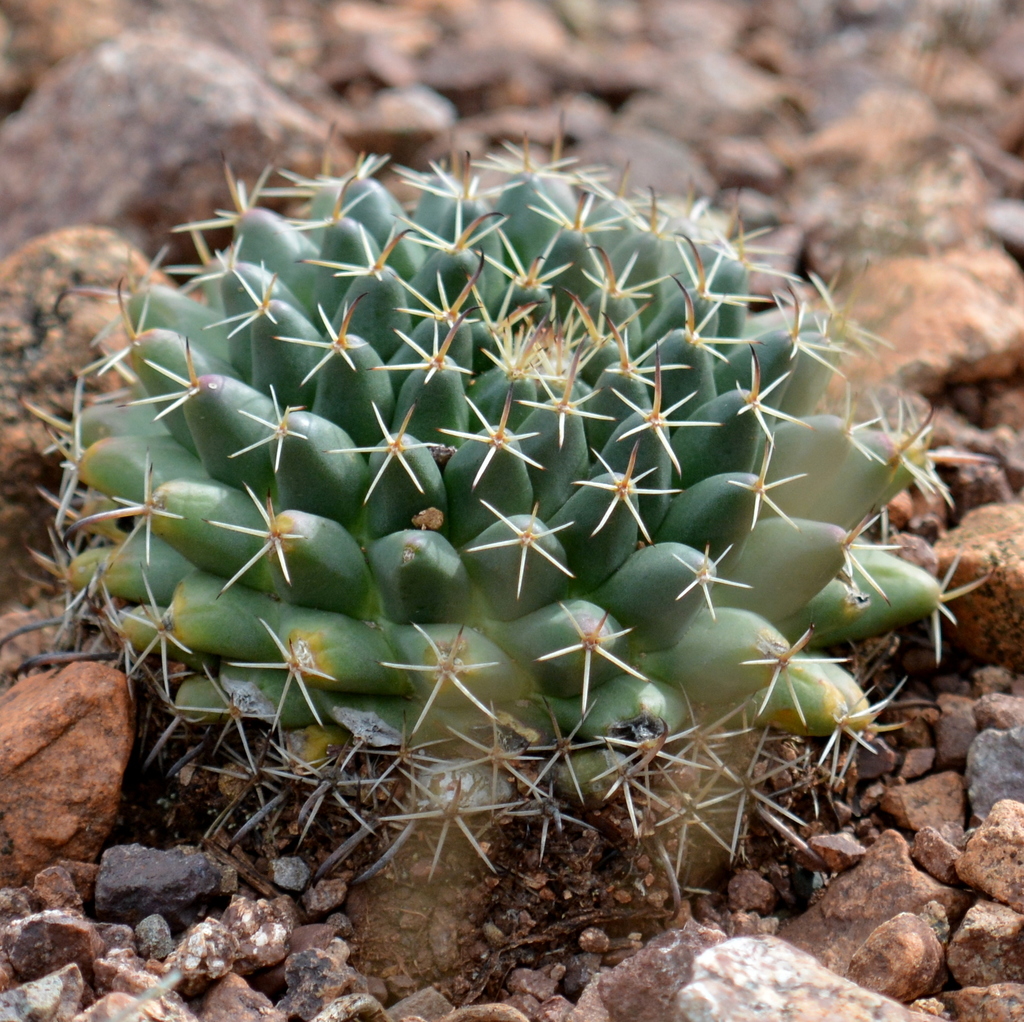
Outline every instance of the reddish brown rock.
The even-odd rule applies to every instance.
[[[992,902],[981,900],[970,909],[951,940],[947,953],[947,964],[955,980],[962,986],[981,986],[1001,982],[1024,982],[1024,916],[1005,906]]]
[[[134,740],[134,709],[124,674],[99,663],[78,663],[57,672],[30,676],[0,696],[0,885],[15,885],[29,880],[60,857],[88,860],[95,858],[115,821],[121,780]]]
[[[919,916],[911,913],[900,913],[875,929],[852,957],[846,977],[864,987],[899,1001],[907,1002],[938,992],[946,981],[945,951],[931,926]]]
[[[924,827],[916,833],[911,855],[914,861],[939,881],[946,884],[957,884],[960,879],[956,869],[956,863],[962,852],[932,827]]]
[[[969,893],[939,883],[914,867],[907,842],[898,832],[890,830],[882,833],[858,865],[832,880],[822,897],[802,915],[786,922],[780,927],[779,936],[814,955],[828,967],[843,974],[856,950],[880,924],[902,912],[920,913],[929,901],[938,901],[951,921],[960,921],[971,900]]]
[[[165,963],[168,970],[177,970],[182,975],[176,990],[186,997],[193,997],[203,992],[215,981],[227,975],[231,970],[238,953],[238,943],[233,934],[218,921],[211,918],[198,923],[190,928]]]
[[[68,965],[76,965],[85,981],[91,984],[93,980],[93,962],[103,951],[103,944],[93,924],[79,916],[55,910],[48,910],[11,923],[4,932],[4,949],[17,976],[23,982],[39,979]]]
[[[900,256],[874,261],[857,282],[857,320],[882,334],[892,346],[883,360],[872,356],[854,360],[848,369],[858,380],[877,383],[893,374],[904,386],[935,395],[947,382],[968,383],[983,379],[1008,377],[1018,369],[1024,349],[1024,278],[1018,265],[1003,250],[966,248],[931,256]]]
[[[879,806],[894,818],[899,826],[917,831],[927,826],[936,828],[949,823],[963,824],[966,811],[965,785],[962,775],[953,771],[945,771],[905,785],[894,785],[886,789]]]
[[[843,832],[829,835],[816,835],[809,840],[808,844],[823,860],[831,871],[837,873],[842,872],[857,864],[866,854],[867,849],[851,835]]]
[[[777,890],[755,870],[740,870],[730,880],[728,886],[729,908],[736,912],[744,912],[751,911],[765,916],[775,908],[778,898]]]
[[[996,803],[984,821],[971,837],[962,856],[957,860],[956,867],[958,874],[963,881],[1019,912],[1024,912],[1024,804],[1010,799],[1005,799]]]
[[[969,746],[978,732],[974,717],[974,700],[964,696],[943,693],[938,696],[938,703],[942,713],[934,728],[936,747],[936,768],[941,771],[953,769],[962,770],[965,765]]]
[[[263,899],[255,901],[237,896],[232,899],[220,922],[232,933],[239,944],[234,963],[234,970],[243,975],[284,961],[289,951],[288,941],[289,933],[268,902]]]
[[[286,1016],[275,1008],[269,998],[251,988],[241,976],[231,974],[220,980],[207,990],[199,1010],[200,1022],[285,1022]]]
[[[999,692],[992,692],[984,695],[974,704],[975,723],[979,731],[987,729],[1007,730],[1024,725],[1024,698]]]
[[[117,226],[150,252],[158,250],[175,224],[200,218],[229,201],[221,165],[227,159],[236,174],[253,181],[267,164],[285,165],[301,173],[318,171],[328,127],[270,86],[244,61],[208,41],[161,33],[125,33],[56,67],[45,76],[23,107],[0,127],[0,251],[9,251],[28,237],[72,223],[89,222]]]
[[[341,908],[345,901],[348,889],[347,882],[339,878],[332,878],[322,880],[308,888],[302,896],[301,902],[307,917],[312,920],[318,920]]]
[[[949,632],[953,641],[979,659],[1001,665],[1011,670],[1024,670],[1024,645],[1020,640],[1024,620],[1024,504],[999,504],[977,508],[966,514],[960,524],[936,544],[941,572],[945,572],[959,555],[960,561],[950,585],[957,586],[989,575],[988,580],[976,590],[960,598],[951,606],[957,617],[957,627]]]
[[[968,987],[940,994],[939,999],[956,1022],[1014,1022],[1024,1016],[1024,983],[997,983],[983,987]]]
[[[911,748],[906,751],[899,773],[900,777],[908,780],[912,780],[925,774],[931,770],[935,761],[936,752],[934,748]]]
[[[83,900],[67,870],[60,865],[48,867],[37,874],[33,882],[33,891],[45,909],[67,909],[80,912],[83,906]]]

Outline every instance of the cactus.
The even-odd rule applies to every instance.
[[[401,173],[420,198],[406,211],[374,176],[382,161],[369,157],[346,176],[296,180],[280,193],[305,203],[305,216],[289,220],[235,191],[237,209],[196,227],[230,226],[235,241],[200,267],[187,292],[142,283],[123,302],[131,343],[99,363],[128,380],[127,399],[92,404],[76,417],[73,482],[89,489],[73,529],[78,552],[67,573],[76,587],[107,595],[121,640],[137,655],[161,654],[166,697],[192,722],[224,721],[238,706],[284,732],[308,759],[371,724],[391,741],[423,743],[509,727],[531,748],[556,748],[566,734],[597,745],[567,763],[576,792],[607,773],[612,737],[629,735],[632,749],[729,715],[807,735],[864,732],[876,716],[851,673],[817,649],[926,616],[941,604],[935,581],[882,550],[861,551],[860,526],[906,485],[939,486],[926,455],[926,428],[868,424],[817,410],[847,347],[860,339],[835,309],[826,306],[812,322],[798,298],[774,308],[747,293],[751,255],[723,218],[699,206],[628,197],[565,161],[535,166],[526,150],[488,161],[486,189],[470,167]],[[168,675],[168,660],[186,665],[186,677]]]

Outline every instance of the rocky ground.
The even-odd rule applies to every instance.
[[[95,296],[153,265],[192,258],[173,226],[228,203],[221,160],[251,182],[268,163],[305,172],[373,150],[418,167],[453,150],[479,157],[506,139],[550,148],[561,131],[572,155],[629,169],[633,186],[706,195],[737,211],[775,267],[832,278],[858,318],[891,342],[880,360],[850,369],[864,383],[895,379],[935,405],[934,441],[954,506],[913,494],[888,509],[903,554],[942,577],[959,555],[953,586],[992,572],[985,587],[953,604],[960,621],[936,669],[921,627],[854,651],[883,692],[909,678],[882,721],[903,726],[863,749],[831,786],[813,768],[820,750],[793,743],[766,789],[802,826],[750,812],[750,833],[732,869],[679,892],[644,848],[615,844],[613,816],[597,814],[599,841],[570,826],[552,836],[545,862],[526,860],[496,879],[459,853],[430,885],[417,850],[370,883],[349,886],[364,863],[356,852],[316,883],[292,840],[202,841],[211,816],[240,795],[169,750],[144,770],[160,729],[147,720],[147,746],[134,746],[136,704],[122,674],[101,663],[65,666],[58,677],[31,671],[0,698],[0,1020],[111,1020],[144,995],[143,1016],[157,1020],[327,1020],[401,1018],[531,1022],[805,1018],[1008,1020],[1024,1014],[1024,436],[1024,8],[1010,0],[361,0],[0,0],[0,589],[5,595],[0,637],[48,617],[47,588],[25,546],[49,552],[45,490],[55,488],[61,453],[23,402],[65,418],[73,400],[72,370],[89,361],[91,340],[113,311]],[[19,634],[0,647],[0,671],[12,672],[55,642],[53,627]],[[522,835],[510,824],[493,842],[513,864]]]

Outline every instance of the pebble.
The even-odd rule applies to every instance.
[[[610,950],[611,946],[610,939],[605,931],[596,927],[588,927],[581,932],[578,941],[579,947],[585,952],[602,954]]]
[[[936,747],[936,769],[941,770],[960,770],[964,768],[969,747],[977,733],[977,728],[974,716],[974,700],[968,697],[942,693],[937,700],[942,713],[934,728]]]
[[[534,1013],[534,1022],[566,1022],[574,1008],[572,1003],[560,995],[556,995],[541,1003]]]
[[[1024,670],[1024,647],[1019,640],[1024,621],[1024,506],[1014,503],[983,506],[968,512],[957,527],[949,531],[936,545],[942,574],[948,569],[956,557],[960,557],[958,568],[951,582],[953,587],[965,584],[992,573],[983,585],[955,601],[951,606],[959,622],[950,636],[956,644],[980,660],[1002,666],[1014,671]]]
[[[33,880],[33,891],[43,907],[47,909],[67,909],[73,911],[81,911],[83,907],[83,900],[67,870],[63,866],[55,865],[40,871]]]
[[[954,979],[962,986],[983,986],[999,982],[1024,982],[1024,916],[1005,905],[980,899],[967,913],[951,940],[947,953],[947,964]]]
[[[54,972],[6,992],[0,992],[0,1018],[7,1022],[70,1022],[80,1009],[85,989],[83,977],[77,965],[69,964]]]
[[[117,227],[147,252],[160,249],[175,224],[208,217],[210,210],[227,202],[222,166],[227,160],[236,175],[253,181],[268,163],[303,173],[316,173],[327,134],[326,125],[272,87],[244,60],[206,40],[162,33],[129,32],[81,54],[50,70],[21,108],[0,127],[0,252],[8,252],[32,235],[76,223],[88,222]],[[78,129],[82,122],[90,124],[87,134]]]
[[[301,903],[307,918],[314,920],[319,920],[325,918],[343,905],[347,896],[348,888],[347,882],[339,878],[323,879],[306,890],[301,899]]]
[[[199,1010],[200,1022],[287,1022],[284,1013],[275,1008],[269,998],[251,988],[240,975],[229,974],[210,987],[205,993]]]
[[[1014,1022],[1024,1016],[1024,983],[996,983],[982,987],[965,987],[959,990],[946,992],[939,995],[939,999],[956,1022]]]
[[[861,861],[868,849],[848,833],[839,832],[834,834],[813,836],[807,841],[812,850],[819,855],[833,873],[839,873],[851,868]]]
[[[953,771],[944,771],[907,784],[895,784],[887,788],[880,802],[881,809],[892,816],[899,826],[916,831],[928,826],[937,827],[947,823],[963,824],[967,806],[964,779],[960,773]]]
[[[978,818],[985,818],[996,803],[1002,799],[1024,800],[1024,725],[1008,730],[983,730],[971,745],[965,775],[972,812]]]
[[[693,981],[677,995],[671,1012],[661,1015],[661,1022],[763,1022],[769,1019],[841,1019],[845,1022],[911,1022],[917,1017],[901,1005],[878,994],[864,989],[826,969],[810,955],[774,936],[735,938],[703,952],[693,964]]]
[[[907,842],[899,832],[887,829],[870,846],[860,863],[832,880],[821,897],[802,915],[786,921],[780,926],[779,936],[814,955],[825,965],[843,975],[852,956],[878,926],[901,912],[920,913],[929,902],[938,901],[951,921],[959,922],[972,900],[967,892],[943,885],[914,867]]]
[[[912,780],[929,772],[935,764],[936,752],[935,748],[911,748],[905,752],[903,762],[900,768],[899,776],[907,780]]]
[[[647,945],[611,970],[595,975],[582,995],[576,1009],[568,1018],[568,1022],[591,1022],[591,1016],[586,1013],[600,1006],[612,1022],[665,1022],[670,1017],[677,994],[693,978],[693,962],[702,951],[726,939],[720,930],[704,926],[691,920],[680,929],[670,929],[653,938]]]
[[[18,979],[23,982],[40,979],[48,974],[73,963],[78,967],[85,982],[91,984],[93,980],[93,961],[105,950],[93,924],[82,917],[58,910],[47,910],[10,923],[4,931],[4,949]]]
[[[312,949],[326,949],[338,934],[335,928],[327,924],[294,925],[289,931],[288,946],[288,953],[293,954]],[[260,971],[250,976],[250,983],[257,989],[271,997],[279,996],[286,988],[287,983],[285,961]]]
[[[729,906],[734,912],[755,912],[761,915],[769,915],[774,909],[778,899],[778,893],[772,884],[754,870],[740,870],[730,879],[727,891]]]
[[[184,997],[193,997],[205,991],[211,983],[230,973],[238,953],[238,943],[233,934],[216,919],[210,918],[190,926],[165,963],[167,970],[177,970],[182,975],[176,988]]]
[[[979,731],[990,729],[1001,730],[1009,730],[1024,725],[1024,698],[1017,696],[996,692],[982,695],[974,705],[974,714],[976,725]]]
[[[128,948],[110,952],[103,957],[96,959],[93,964],[94,974],[94,988],[98,995],[113,992],[123,992],[137,995],[145,993],[160,982],[160,977],[154,972],[147,971],[145,962]]]
[[[558,987],[558,981],[552,978],[548,973],[541,970],[522,968],[512,969],[506,979],[505,986],[511,993],[531,996],[535,999],[538,1005],[554,996]]]
[[[454,1005],[435,988],[431,986],[422,989],[400,1000],[388,1009],[387,1014],[393,1022],[402,1022],[406,1019],[421,1018],[429,1022],[435,1022],[454,1011]]]
[[[287,856],[272,860],[270,864],[270,874],[271,880],[276,886],[289,891],[302,891],[310,879],[311,871],[305,860],[298,856]]]
[[[254,901],[240,896],[234,896],[221,918],[222,925],[230,931],[238,945],[233,969],[242,975],[283,962],[289,951],[289,931],[269,902],[263,899]]]
[[[1020,912],[1024,912],[1024,860],[1021,851],[1024,846],[1024,804],[1007,799],[996,803],[967,843],[965,851],[956,862],[956,869],[961,879],[978,890]]]
[[[947,977],[944,949],[931,926],[918,915],[904,912],[879,925],[854,954],[846,974],[847,978],[868,989],[902,1002],[907,1002],[936,993],[942,989]]]
[[[0,849],[0,885],[17,885],[28,881],[59,858],[94,859],[115,822],[119,801],[121,780],[134,740],[134,709],[124,674],[100,663],[76,663],[56,672],[31,675],[0,695]]]
[[[160,913],[153,913],[145,917],[136,924],[134,932],[137,942],[139,953],[143,958],[161,960],[167,957],[173,950],[175,945],[168,922]]]
[[[367,992],[367,983],[362,975],[346,964],[349,956],[348,944],[339,939],[333,939],[325,950],[311,949],[289,955],[285,962],[287,992],[277,1007],[289,1017],[297,1016],[308,1022],[335,999],[347,993]]]
[[[136,924],[150,914],[161,914],[174,932],[185,929],[196,917],[200,905],[219,888],[220,874],[203,854],[186,854],[180,849],[160,850],[133,844],[109,847],[102,855],[96,885],[95,900],[97,917],[101,920]]]
[[[955,865],[963,852],[944,837],[938,830],[929,826],[917,831],[911,851],[914,861],[938,881],[945,884],[955,884],[961,881]]]

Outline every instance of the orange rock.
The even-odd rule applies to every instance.
[[[93,861],[114,824],[119,800],[121,779],[131,751],[134,735],[134,707],[124,674],[100,663],[76,663],[57,671],[27,677],[0,696],[0,887],[30,883],[35,874],[62,858]]]
[[[940,540],[936,547],[942,576],[960,553],[960,563],[951,584],[955,587],[992,573],[985,585],[949,604],[959,623],[950,634],[954,642],[982,661],[998,664],[1014,671],[1024,671],[1024,504],[995,504],[976,508],[965,515],[960,525]]]

